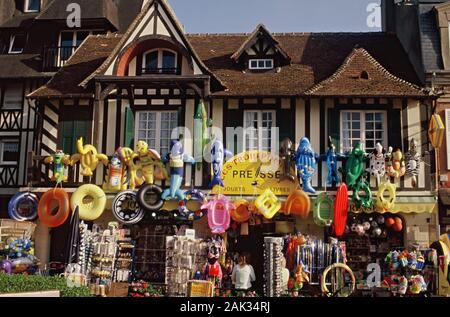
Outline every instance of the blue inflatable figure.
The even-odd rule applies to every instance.
[[[338,163],[338,159],[345,158],[345,155],[336,152],[336,146],[334,145],[331,137],[329,137],[328,149],[325,155],[321,156],[321,160],[326,162],[328,170],[327,183],[328,186],[332,186],[340,184],[341,180],[341,177],[339,176],[337,164]]]
[[[222,177],[222,169],[227,157],[232,156],[232,152],[225,150],[223,144],[217,137],[213,142],[211,146],[211,158],[212,170],[213,174],[212,179],[209,185],[211,189],[216,186],[225,187]]]
[[[169,163],[170,167],[170,187],[163,192],[162,197],[163,200],[168,200],[173,199],[184,200],[186,195],[181,191],[181,187],[184,175],[184,163],[188,163],[195,164],[195,159],[191,156],[187,155],[184,151],[183,145],[180,140],[171,140],[170,152],[163,159],[163,163]]]
[[[310,193],[315,194],[316,192],[312,186],[311,179],[315,172],[317,168],[317,160],[319,159],[319,155],[312,149],[310,142],[308,138],[304,137],[301,140],[295,156],[295,161],[297,169],[297,174],[299,179],[302,183],[304,191]]]

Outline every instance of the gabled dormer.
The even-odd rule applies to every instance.
[[[245,70],[253,72],[264,72],[275,71],[280,67],[285,66],[290,64],[291,59],[278,42],[266,28],[264,25],[260,24],[250,35],[237,51],[230,57]]]

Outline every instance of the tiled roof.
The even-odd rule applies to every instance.
[[[409,83],[391,74],[381,65],[363,48],[355,48],[351,54],[349,55],[341,66],[332,76],[311,88],[304,94],[316,96],[375,96],[390,95],[397,96],[416,96],[421,94],[425,95],[418,86]]]
[[[80,5],[82,17],[84,19],[91,19],[104,18],[108,19],[110,23],[119,29],[118,18],[117,12],[118,12],[117,6],[115,2],[111,0],[78,0],[76,4]],[[74,3],[74,0],[55,0],[49,4],[47,8],[46,8],[37,16],[36,20],[53,20],[57,19],[62,20],[66,20],[68,15],[67,8],[69,4]]]
[[[30,26],[37,15],[37,13],[25,13],[18,12],[18,13],[2,24],[1,23],[0,28],[26,28]]]
[[[228,89],[214,93],[215,96],[288,96],[301,95],[315,87],[315,93],[327,94],[324,87],[330,88],[329,95],[344,91],[338,91],[332,81],[325,86],[323,82],[333,76],[340,76],[340,79],[346,78],[346,93],[355,95],[400,96],[422,96],[423,92],[416,87],[420,82],[406,54],[396,36],[383,33],[285,33],[287,34],[272,34],[292,60],[290,65],[282,67],[279,72],[263,73],[245,72],[231,57],[248,37],[248,34],[208,34],[187,36],[195,51],[207,67],[223,82]],[[80,84],[102,65],[119,43],[120,37],[105,36],[89,37],[69,61],[67,65],[60,70],[50,83],[32,94],[33,97],[58,96],[81,94],[93,95],[92,88],[83,89]],[[352,78],[366,70],[370,78],[364,85]],[[324,86],[318,89],[320,82]]]
[[[59,72],[45,85],[30,94],[29,97],[35,98],[44,97],[55,98],[62,97],[66,97],[70,98],[70,95],[76,95],[80,97],[92,97],[93,93],[92,89],[84,89],[79,85],[82,81],[99,67],[110,54],[112,50],[121,39],[121,35],[99,35],[97,36],[89,36],[82,45],[77,50],[68,61],[65,66],[61,68]]]
[[[333,75],[344,62],[356,46],[366,49],[372,57],[393,75],[413,84],[419,84],[420,82],[403,48],[395,35],[380,33],[282,33],[284,34],[272,34],[291,58],[291,65],[282,67],[280,72],[268,73],[258,73],[244,72],[230,57],[236,52],[249,35],[245,34],[189,35],[188,37],[194,48],[205,63],[224,83],[228,90],[216,93],[216,95],[254,96],[270,95],[274,96],[293,95],[301,95],[310,88]],[[384,90],[378,92],[386,95],[392,95],[398,88],[385,85]]]
[[[42,62],[40,56],[37,54],[11,54],[7,55],[0,55],[0,79],[25,78],[43,78],[50,77],[55,73],[45,73],[41,72]]]

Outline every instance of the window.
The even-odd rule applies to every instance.
[[[21,54],[23,51],[25,46],[26,40],[26,35],[24,34],[18,34],[14,35],[11,35],[10,39],[9,54]]]
[[[178,111],[139,111],[136,118],[135,139],[137,141],[144,141],[148,143],[149,147],[159,152],[162,156],[167,154],[169,152],[172,133],[172,131],[178,127]]]
[[[341,123],[342,121],[341,136],[343,151],[346,152],[351,151],[354,146],[359,142],[363,143],[366,151],[370,151],[374,150],[376,143],[379,142],[385,146],[387,143],[387,120],[385,111],[343,111],[341,114]]]
[[[60,34],[59,44],[60,48],[59,57],[60,61],[67,61],[71,57],[74,52],[90,34],[99,34],[99,31],[62,31]]]
[[[19,144],[18,140],[4,140],[0,141],[0,164],[5,165],[16,165],[19,160]]]
[[[148,52],[144,54],[143,59],[143,74],[175,74],[177,71],[177,55],[175,52],[167,50],[163,50],[153,50]]]
[[[244,147],[246,151],[257,150],[270,151],[272,143],[272,132],[271,128],[276,126],[276,116],[275,111],[255,111],[244,111],[244,126],[245,130],[244,137]]]
[[[249,62],[249,69],[254,70],[264,70],[273,69],[274,67],[273,59],[250,59]]]
[[[38,12],[40,11],[41,1],[39,0],[25,0],[24,3],[25,1],[24,11],[27,12]]]
[[[20,83],[15,83],[13,84],[7,84],[4,89],[4,95],[2,109],[5,110],[17,110],[22,109],[23,99],[23,85]]]

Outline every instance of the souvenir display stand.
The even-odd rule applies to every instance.
[[[125,230],[126,232],[126,236],[121,238],[117,243],[116,259],[114,275],[113,282],[131,282],[133,274],[134,268],[134,262],[135,244],[129,235],[130,231],[129,229]]]
[[[268,297],[280,297],[283,291],[281,278],[282,262],[283,255],[282,251],[283,247],[283,238],[266,237],[264,239],[264,295]]]
[[[208,245],[202,239],[194,239],[183,236],[174,236],[170,237],[167,237],[166,244],[166,276],[167,296],[184,297],[188,296],[188,283],[193,279],[197,272],[201,272],[206,260],[208,252]]]

